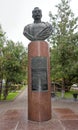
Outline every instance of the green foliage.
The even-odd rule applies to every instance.
[[[2,79],[6,79],[4,80],[6,81],[5,88],[3,93],[4,97],[5,100],[8,94],[8,91],[11,83],[12,84],[20,84],[25,82],[25,79],[27,79],[27,61],[28,63],[27,58],[27,49],[25,48],[21,42],[14,43],[12,40],[7,40],[5,36],[5,32],[2,30],[2,26],[0,24],[0,81],[2,81]],[[2,90],[2,86],[0,86],[0,98],[1,96]]]
[[[25,49],[22,44],[23,43],[19,43],[19,42],[15,44],[13,41],[7,41],[6,47],[4,47],[4,67],[5,73],[4,73],[6,80],[7,78],[9,82],[18,83],[22,82],[24,77],[26,76],[26,72],[27,60],[27,53]]]
[[[77,82],[78,80],[78,31],[77,33],[78,26],[77,21],[78,23],[78,17],[75,18],[73,13],[70,8],[68,0],[61,0],[61,2],[56,6],[57,10],[57,14],[53,15],[51,11],[49,14],[50,18],[51,25],[52,23],[53,31],[52,35],[49,39],[49,41],[51,45],[51,76],[53,80],[58,80],[62,79],[63,86],[64,85],[69,83],[70,85],[72,80],[72,82]]]
[[[4,78],[3,77],[3,49],[5,40],[6,40],[4,31],[3,30],[1,24],[0,26],[0,79]]]

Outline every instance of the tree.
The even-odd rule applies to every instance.
[[[53,29],[54,30],[51,37],[50,36],[49,41],[52,47],[51,57],[51,62],[53,62],[52,65],[52,70],[51,70],[54,74],[57,79],[61,78],[62,80],[62,90],[64,90],[64,87],[67,81],[72,74],[74,70],[75,76],[76,76],[75,70],[76,71],[78,67],[77,68],[78,62],[77,64],[78,58],[77,56],[78,52],[78,34],[77,30],[78,26],[77,24],[78,20],[78,17],[75,18],[73,13],[70,8],[69,1],[67,0],[61,0],[61,2],[56,6],[57,10],[57,14],[53,15],[50,11],[49,15],[50,17],[50,22],[52,23]],[[58,53],[55,53],[56,52]]]
[[[2,88],[2,84],[3,74],[3,49],[5,40],[6,40],[4,31],[3,30],[1,24],[0,26],[0,101],[1,99]]]
[[[24,80],[26,76],[26,68],[27,58],[27,54],[26,50],[23,46],[22,43],[16,42],[18,43],[14,43],[14,42],[10,40],[8,41],[7,42],[7,43],[4,49],[4,62],[3,60],[4,68],[5,71],[4,74],[6,80],[6,84],[4,92],[4,98],[5,100],[8,94],[9,85],[10,83],[12,84],[19,83],[23,82],[23,78]]]

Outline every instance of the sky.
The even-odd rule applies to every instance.
[[[0,0],[0,23],[2,26],[4,32],[6,32],[6,36],[8,40],[13,40],[14,42],[18,42],[18,41],[23,43],[23,44],[26,48],[30,42],[23,34],[23,30],[26,25],[32,23],[33,23],[32,12],[32,11],[34,8],[35,7],[39,7],[42,11],[42,21],[47,22],[49,22],[50,18],[49,17],[49,11],[51,11],[54,15],[56,11],[56,9],[55,5],[59,5],[57,4],[61,1],[59,0]],[[74,14],[77,16],[78,8],[78,1],[76,0],[71,0],[70,5],[70,7]]]

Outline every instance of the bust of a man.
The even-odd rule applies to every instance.
[[[44,40],[48,38],[52,33],[52,27],[50,23],[46,22],[42,22],[41,20],[42,16],[42,12],[41,9],[40,9],[37,7],[36,6],[32,12],[32,16],[34,20],[34,23],[30,24],[29,24],[26,26],[25,27],[23,32],[24,36],[28,38],[29,40],[33,41],[40,40]]]

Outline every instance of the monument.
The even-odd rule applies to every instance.
[[[23,32],[24,36],[30,40],[31,41],[28,46],[28,119],[32,121],[46,121],[50,119],[51,119],[51,98],[50,81],[50,61],[49,48],[48,43],[44,40],[47,39],[52,33],[52,28],[51,24],[47,22],[43,22],[41,21],[42,15],[42,10],[37,7],[36,6],[32,12],[32,16],[34,20],[34,23],[26,25]]]

